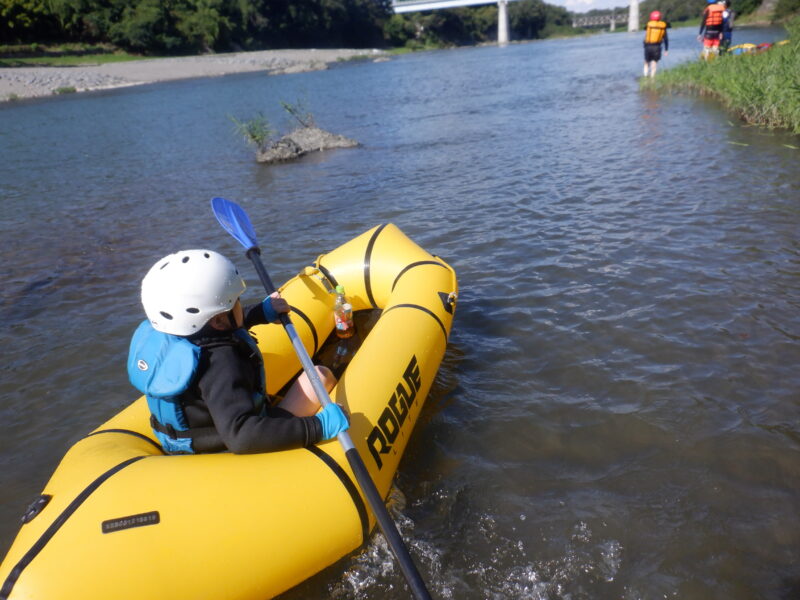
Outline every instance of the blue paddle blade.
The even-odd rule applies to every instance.
[[[247,214],[239,205],[232,201],[220,197],[216,197],[211,200],[212,211],[222,227],[238,241],[244,247],[248,250],[254,248],[258,248],[257,238],[253,227]]]

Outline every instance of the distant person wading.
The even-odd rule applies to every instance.
[[[733,10],[731,10],[731,0],[725,0],[724,3],[725,9],[723,12],[722,36],[720,44],[720,52],[723,53],[727,52],[731,45],[735,14]]]
[[[723,28],[725,7],[724,0],[717,2],[717,0],[708,0],[708,4],[701,17],[701,22],[697,40],[702,40],[703,46],[701,57],[707,60],[716,56],[719,54]]]
[[[644,64],[643,73],[644,77],[655,77],[658,62],[661,58],[661,47],[663,42],[664,48],[664,56],[668,55],[669,42],[667,32],[669,24],[662,20],[662,14],[658,11],[653,11],[650,15],[645,31],[644,46]]]

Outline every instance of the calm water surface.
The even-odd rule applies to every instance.
[[[638,91],[642,36],[623,33],[588,38],[415,54],[379,64],[362,63],[315,73],[270,77],[251,74],[0,106],[0,261],[2,376],[0,383],[0,554],[10,545],[26,504],[41,490],[67,447],[135,398],[123,371],[130,333],[141,318],[137,285],[153,261],[176,248],[209,246],[246,261],[209,214],[208,198],[221,194],[240,201],[253,216],[273,279],[283,281],[326,251],[377,224],[392,221],[425,248],[447,259],[457,270],[462,291],[451,344],[398,476],[394,509],[435,598],[637,599],[800,598],[800,235],[800,139],[744,126],[713,103],[689,97],[660,97]],[[304,101],[322,127],[358,139],[363,145],[276,167],[263,166],[233,133],[229,114],[245,120],[261,110],[279,125],[282,101]],[[406,598],[403,583],[378,535],[363,554],[346,559],[287,594],[286,598]],[[698,54],[694,28],[673,31],[666,68]],[[739,29],[735,43],[782,40],[782,30]]]

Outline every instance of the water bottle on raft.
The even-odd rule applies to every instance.
[[[355,331],[353,321],[352,306],[346,299],[344,287],[339,284],[336,288],[336,298],[334,306],[334,317],[336,333],[338,337],[343,339],[352,337]]]

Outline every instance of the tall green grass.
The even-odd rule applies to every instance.
[[[90,65],[137,60],[142,60],[144,57],[127,53],[107,44],[97,44],[67,43],[54,46],[34,43],[22,45],[0,45],[0,68],[32,66],[71,66]]]
[[[784,128],[800,134],[800,18],[796,18],[786,26],[791,41],[787,44],[773,47],[761,54],[725,55],[710,61],[700,60],[662,71],[655,78],[641,80],[641,87],[669,92],[690,92],[717,98],[730,110],[749,123],[772,128]]]
[[[50,67],[66,67],[103,64],[110,63],[125,62],[137,60],[144,60],[144,57],[120,52],[113,54],[88,54],[64,56],[44,56],[40,57],[4,58],[0,57],[0,68],[45,66]]]

